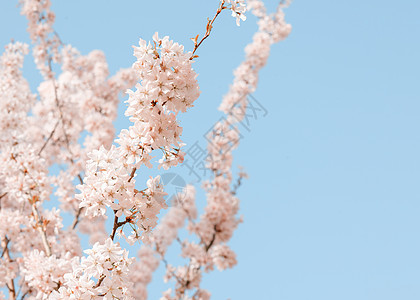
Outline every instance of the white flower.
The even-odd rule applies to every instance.
[[[246,12],[247,8],[245,2],[245,0],[227,0],[226,2],[230,4],[231,4],[232,16],[236,18],[236,22],[237,26],[240,26],[240,20],[244,21],[246,20],[246,16],[243,14]]]

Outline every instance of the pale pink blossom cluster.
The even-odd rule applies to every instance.
[[[236,254],[226,245],[241,220],[237,215],[239,208],[239,201],[232,192],[230,183],[232,178],[231,173],[232,156],[231,152],[238,143],[239,139],[238,131],[221,123],[214,128],[209,147],[210,161],[207,167],[214,172],[214,179],[209,183],[204,184],[207,192],[207,204],[203,214],[197,219],[197,215],[188,217],[188,230],[198,238],[199,242],[191,241],[185,238],[181,243],[181,256],[188,260],[188,264],[176,267],[168,264],[165,278],[166,282],[173,279],[175,283],[175,288],[166,291],[161,299],[209,299],[210,293],[200,287],[202,278],[203,272],[209,272],[216,267],[221,270],[232,267],[236,264]],[[193,297],[188,297],[188,291],[194,290]]]
[[[195,205],[195,189],[192,185],[187,185],[182,192],[177,194],[173,201],[172,205],[151,235],[149,241],[145,244],[143,244],[138,252],[138,256],[139,260],[134,263],[132,267],[133,278],[132,294],[137,295],[137,299],[142,300],[147,299],[147,285],[151,282],[153,273],[158,267],[160,262],[164,257],[170,245],[178,236],[179,230],[183,228],[187,219],[194,219],[197,215],[197,209]]]
[[[128,251],[121,248],[119,244],[113,242],[109,237],[104,244],[95,243],[92,249],[83,251],[89,256],[81,258],[80,262],[77,260],[73,260],[72,268],[72,272],[64,275],[64,281],[63,286],[58,288],[58,292],[55,290],[49,299],[132,299],[129,288],[131,284],[129,269],[130,264],[133,262],[133,258],[128,258]]]
[[[109,72],[104,55],[99,51],[92,51],[88,56],[82,56],[73,48],[68,46],[63,49],[63,59],[62,72],[57,80],[53,79],[42,82],[39,88],[40,101],[33,108],[34,117],[43,125],[35,127],[39,131],[32,134],[40,137],[45,132],[51,135],[53,142],[43,149],[41,155],[52,162],[68,163],[68,169],[61,173],[54,182],[58,187],[56,194],[60,199],[64,209],[77,211],[79,204],[74,197],[75,190],[72,181],[77,178],[80,182],[81,175],[84,171],[87,154],[94,149],[98,149],[102,145],[108,146],[113,142],[114,128],[112,123],[115,118],[118,104],[118,95],[121,91],[134,84],[137,78],[131,70],[122,70],[114,76],[108,79]],[[77,142],[84,136],[82,146]]]
[[[197,74],[192,70],[191,52],[184,52],[184,47],[172,41],[167,37],[160,39],[156,33],[153,38],[153,44],[140,39],[139,46],[134,48],[134,55],[138,58],[133,67],[138,73],[140,83],[136,85],[136,91],[129,91],[128,106],[126,114],[134,124],[127,129],[123,129],[116,141],[120,146],[112,146],[108,151],[103,147],[90,153],[84,183],[78,187],[82,193],[76,196],[81,202],[80,207],[86,207],[86,215],[92,216],[105,215],[107,206],[111,208],[117,217],[125,216],[126,220],[136,228],[127,239],[131,244],[142,237],[142,232],[149,232],[157,223],[157,215],[162,208],[167,208],[163,198],[165,194],[159,176],[148,181],[146,189],[139,191],[135,189],[135,172],[142,164],[151,167],[151,152],[158,149],[162,151],[164,156],[160,161],[161,165],[166,169],[183,161],[184,154],[180,150],[182,143],[180,137],[182,130],[176,119],[177,112],[185,112],[199,96],[199,90],[196,78]]]
[[[262,1],[256,0],[248,0],[248,6],[251,10],[259,19],[258,23],[259,29],[254,35],[252,43],[246,46],[245,50],[246,56],[245,60],[234,72],[235,77],[228,93],[224,98],[219,108],[225,113],[234,117],[234,120],[229,122],[240,122],[244,117],[248,101],[247,96],[255,91],[258,81],[258,74],[260,69],[266,65],[270,52],[270,46],[286,38],[291,31],[291,25],[286,23],[284,19],[284,13],[281,8],[284,4],[280,4],[276,12],[271,15],[267,14],[265,7]]]
[[[167,264],[166,280],[175,279],[175,290],[170,289],[165,292],[162,299],[208,299],[209,293],[200,287],[202,272],[209,272],[215,267],[221,270],[231,268],[237,263],[236,255],[227,244],[241,220],[237,216],[239,208],[239,200],[236,196],[237,189],[242,179],[247,176],[243,171],[240,172],[237,184],[233,183],[232,166],[233,159],[232,152],[239,144],[240,138],[238,125],[244,118],[248,102],[247,96],[256,90],[259,71],[267,62],[271,45],[287,37],[292,27],[285,22],[281,4],[275,14],[267,15],[263,2],[256,0],[249,1],[249,6],[260,19],[259,24],[259,30],[254,36],[253,42],[245,48],[246,56],[245,60],[234,72],[235,78],[230,90],[223,100],[220,108],[227,116],[215,125],[213,129],[208,135],[209,145],[208,144],[209,160],[206,167],[213,172],[213,179],[203,185],[207,192],[207,204],[203,213],[197,222],[190,218],[188,227],[199,239],[199,243],[185,240],[181,242],[182,250],[181,255],[189,260],[187,265],[177,267]],[[188,291],[195,291],[192,296],[188,296]]]
[[[247,105],[247,96],[256,89],[259,70],[266,64],[271,45],[287,36],[290,31],[281,9],[269,16],[260,0],[249,0],[247,9],[244,0],[222,0],[214,18],[208,21],[206,33],[199,43],[195,37],[193,51],[186,51],[183,46],[156,33],[150,43],[140,39],[139,45],[134,48],[135,62],[131,69],[123,69],[111,78],[104,54],[97,49],[84,56],[73,47],[62,42],[53,28],[55,16],[49,0],[20,0],[22,14],[27,17],[35,62],[44,79],[34,94],[22,74],[24,56],[28,54],[29,46],[18,42],[9,44],[0,59],[0,218],[0,288],[5,287],[11,299],[147,299],[147,286],[161,261],[166,267],[165,282],[174,281],[173,286],[165,291],[161,299],[210,299],[210,292],[201,287],[202,273],[231,268],[237,263],[235,253],[227,244],[241,220],[238,216],[239,205],[236,190],[245,174],[240,172],[237,184],[233,184],[232,165],[232,152],[239,144],[240,136],[237,125],[243,119]],[[142,190],[136,183],[136,176],[142,165],[152,168],[154,151],[163,153],[158,165],[166,170],[183,162],[185,156],[177,114],[186,112],[200,95],[196,72],[192,68],[196,50],[209,35],[215,18],[225,9],[230,10],[237,23],[246,19],[245,12],[250,9],[259,19],[259,31],[255,34],[253,43],[246,47],[246,60],[235,72],[235,80],[220,108],[226,115],[225,120],[218,123],[208,137],[210,158],[207,165],[213,176],[204,186],[207,196],[207,204],[200,216],[195,203],[195,188],[189,185],[175,197],[171,207],[160,221],[157,215],[167,207],[164,188],[160,176],[150,177]],[[135,86],[135,90],[128,90],[126,115],[133,124],[127,129],[123,129],[115,139],[112,121],[116,119],[119,93]],[[166,261],[165,256],[174,240],[179,244],[186,265],[176,266]],[[115,237],[123,237],[128,244],[141,243],[137,260],[128,257],[128,251],[115,241]],[[87,234],[93,246],[82,254],[79,233]],[[113,217],[112,231],[107,232],[105,223],[109,211]],[[62,212],[70,212],[73,222],[65,227]],[[59,203],[59,208],[47,209],[47,201]],[[189,232],[186,238],[179,233],[185,228]],[[0,300],[6,296],[0,290]],[[75,196],[76,186],[81,192]]]
[[[230,8],[232,12],[232,17],[235,17],[237,26],[240,26],[240,20],[245,21],[246,19],[246,17],[244,13],[247,11],[247,6],[244,0],[226,0],[227,3],[230,4]]]
[[[34,44],[34,54],[36,62],[45,79],[38,88],[38,94],[32,93],[27,82],[22,76],[23,58],[28,52],[29,46],[18,42],[7,45],[0,61],[0,126],[2,134],[0,138],[0,234],[1,246],[0,273],[0,285],[9,289],[9,299],[16,299],[21,292],[20,297],[39,299],[45,298],[63,282],[63,275],[71,270],[68,264],[73,257],[79,256],[81,252],[79,238],[74,226],[64,229],[60,210],[54,209],[48,210],[44,208],[45,202],[53,197],[53,186],[57,185],[56,194],[64,209],[73,211],[75,215],[74,225],[85,223],[85,232],[94,232],[100,240],[104,241],[104,234],[99,238],[101,227],[89,221],[79,220],[79,204],[74,196],[75,190],[74,178],[81,178],[84,171],[87,151],[112,143],[114,130],[111,122],[115,119],[118,103],[118,94],[134,84],[136,80],[135,72],[130,69],[123,70],[113,77],[109,78],[105,59],[101,52],[95,51],[87,56],[82,56],[69,46],[59,50],[58,41],[47,37],[52,31],[54,16],[49,10],[49,1],[27,0],[21,1],[22,11],[29,19],[29,30]],[[61,74],[56,80],[53,76],[51,61],[63,61]],[[78,144],[83,135],[88,135],[83,146]],[[51,170],[58,167],[63,169],[58,176]]]
[[[24,56],[28,53],[29,49],[28,45],[18,42],[9,44],[5,47],[5,51],[0,59],[0,111],[1,117],[0,128],[2,133],[0,137],[0,146],[2,149],[13,144],[19,137],[25,129],[28,118],[27,115],[35,101],[35,96],[31,93],[28,82],[23,78],[21,70],[23,64]]]
[[[29,288],[37,292],[36,297],[39,299],[46,298],[45,295],[49,295],[52,291],[61,286],[64,275],[72,270],[72,262],[76,258],[68,252],[62,258],[57,258],[56,255],[46,256],[44,252],[36,249],[27,254],[23,259],[23,263],[22,274]]]
[[[50,10],[51,4],[51,0],[19,0],[21,7],[21,14],[25,15],[28,20],[28,30],[31,39],[34,44],[33,52],[35,63],[40,71],[44,78],[52,78],[54,75],[49,65],[52,61],[59,62],[60,58],[59,47],[61,42],[58,36],[54,31],[53,26],[55,19],[55,14]]]

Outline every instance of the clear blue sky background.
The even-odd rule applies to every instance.
[[[420,194],[419,190],[420,144],[419,134],[420,98],[420,17],[420,2],[413,0],[397,1],[348,1],[327,0],[323,1],[294,1],[286,11],[286,18],[294,27],[289,39],[273,47],[268,66],[261,73],[259,88],[254,95],[268,111],[268,115],[252,123],[250,132],[245,132],[240,148],[236,151],[235,165],[243,165],[251,176],[240,189],[241,211],[245,221],[237,231],[231,243],[238,256],[239,264],[232,270],[205,276],[203,286],[211,291],[214,299],[351,300],[412,300],[420,298]],[[85,54],[94,49],[104,50],[112,73],[133,63],[131,44],[136,44],[139,37],[150,39],[155,30],[191,47],[189,38],[203,32],[206,18],[212,15],[218,4],[217,0],[145,1],[55,0],[52,5],[57,17],[55,28],[65,42],[72,44]],[[212,35],[199,50],[200,57],[196,63],[202,94],[194,109],[182,117],[185,141],[190,145],[197,141],[205,147],[203,135],[221,116],[216,109],[233,78],[232,71],[244,58],[243,47],[250,41],[255,28],[255,18],[251,17],[238,28],[230,16],[226,14],[217,21]],[[16,1],[0,1],[0,44],[4,45],[11,39],[28,41],[25,18],[19,16]],[[150,289],[151,299],[159,298],[161,269]],[[39,80],[28,59],[25,73],[34,84]],[[121,129],[129,124],[122,117],[124,105],[120,106],[121,117],[115,125]],[[177,168],[186,180],[194,181],[184,170]],[[274,9],[276,1],[270,1],[269,7]]]

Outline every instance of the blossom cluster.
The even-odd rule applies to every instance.
[[[237,26],[240,26],[240,20],[245,21],[246,19],[246,17],[244,13],[247,11],[247,5],[246,5],[244,0],[226,0],[227,3],[230,4],[230,8],[232,12],[232,17],[235,17]]]
[[[6,286],[11,300],[19,296],[34,299],[43,299],[64,282],[63,275],[70,271],[69,262],[81,253],[79,238],[74,226],[65,229],[62,218],[62,210],[54,208],[50,210],[44,208],[45,202],[50,200],[55,192],[64,210],[69,210],[75,214],[75,222],[86,232],[98,234],[101,228],[78,218],[79,204],[74,197],[74,178],[81,178],[84,169],[86,152],[112,142],[114,129],[112,123],[116,116],[119,93],[135,83],[136,78],[132,69],[122,70],[110,79],[104,55],[99,51],[94,51],[89,55],[83,56],[70,46],[58,49],[59,39],[52,38],[54,15],[49,9],[51,1],[23,0],[21,4],[21,12],[28,17],[30,36],[34,44],[34,55],[36,63],[44,77],[36,94],[32,92],[21,71],[24,57],[29,51],[28,45],[17,42],[7,45],[0,59],[0,126],[2,134],[0,138],[0,237],[1,244],[0,271],[0,286]],[[62,62],[61,75],[54,79],[51,62]],[[83,146],[78,144],[84,135],[88,135]],[[51,171],[58,168],[63,169],[58,176]]]
[[[217,123],[207,137],[209,141],[208,149],[209,157],[206,167],[213,172],[213,179],[203,184],[207,194],[207,204],[198,221],[189,220],[188,230],[199,238],[199,243],[182,240],[182,256],[189,259],[188,264],[175,267],[171,265],[167,266],[166,280],[175,279],[175,289],[166,290],[162,299],[190,299],[187,295],[190,290],[197,291],[191,299],[208,299],[209,293],[201,289],[200,284],[203,271],[208,272],[216,268],[222,270],[233,267],[237,262],[235,254],[227,244],[241,220],[237,216],[239,209],[239,200],[236,195],[238,185],[234,185],[232,172],[233,150],[238,147],[240,139],[238,126],[245,116],[248,103],[247,96],[256,90],[258,79],[258,73],[266,63],[270,52],[270,46],[286,37],[290,32],[291,26],[284,21],[284,14],[280,5],[276,13],[272,15],[267,14],[263,2],[258,0],[249,0],[249,7],[259,19],[259,31],[254,35],[253,42],[245,48],[246,59],[234,72],[235,77],[232,86],[222,102],[220,108],[227,116]],[[238,182],[247,175],[240,171]]]
[[[51,0],[20,0],[21,10],[21,14],[26,16],[28,20],[28,30],[31,39],[35,44],[33,48],[33,53],[36,65],[45,79],[49,78],[51,79],[54,75],[49,65],[51,61],[58,62],[60,59],[59,47],[61,42],[58,36],[54,31],[53,26],[55,19],[55,14],[50,10],[51,4]]]
[[[184,52],[184,47],[170,40],[169,37],[159,38],[156,32],[153,38],[153,44],[140,39],[139,46],[134,48],[134,55],[138,58],[132,67],[136,70],[140,81],[136,86],[135,91],[129,91],[128,107],[125,113],[134,124],[127,129],[122,130],[116,142],[118,146],[114,145],[108,150],[103,147],[90,153],[83,185],[79,185],[81,193],[76,196],[80,201],[80,207],[86,207],[85,214],[93,217],[105,215],[107,206],[111,208],[117,217],[125,216],[127,223],[134,225],[135,229],[127,239],[131,244],[142,237],[142,232],[148,233],[157,223],[157,215],[162,208],[167,208],[163,198],[165,194],[159,176],[148,181],[146,189],[139,191],[135,189],[135,172],[142,164],[151,167],[151,151],[159,149],[163,152],[163,157],[160,161],[160,165],[166,169],[183,161],[184,154],[180,149],[182,145],[180,138],[183,129],[178,125],[176,117],[179,112],[185,112],[199,96],[199,89],[196,79],[197,75],[192,68],[191,52]]]
[[[92,249],[83,251],[89,256],[81,258],[80,262],[77,260],[73,260],[72,268],[72,272],[64,275],[64,281],[63,286],[59,287],[58,291],[54,291],[48,299],[132,299],[129,288],[130,284],[129,266],[134,260],[128,257],[128,251],[121,248],[119,244],[115,243],[108,237],[104,244],[96,243]]]
[[[186,220],[196,218],[197,214],[197,209],[195,205],[195,188],[191,185],[187,185],[183,190],[174,197],[172,205],[168,211],[160,221],[158,225],[151,235],[149,241],[142,245],[137,256],[140,259],[133,264],[131,269],[133,276],[132,294],[137,295],[137,299],[142,300],[147,299],[147,286],[151,281],[153,272],[157,270],[161,259],[164,258],[169,246],[178,236],[179,231],[184,225]]]
[[[147,299],[147,287],[160,263],[164,262],[166,269],[165,281],[175,283],[163,293],[162,299],[210,299],[210,292],[201,287],[203,273],[233,267],[237,262],[235,252],[227,245],[241,220],[238,216],[239,203],[232,175],[233,151],[238,145],[240,138],[237,125],[243,118],[247,104],[246,97],[256,89],[259,70],[266,64],[271,45],[287,36],[290,31],[281,9],[269,16],[260,0],[248,0],[248,7],[243,0],[221,0],[216,16],[208,22],[206,34],[199,43],[195,37],[193,51],[186,51],[182,45],[156,33],[150,42],[141,39],[134,48],[135,64],[110,76],[104,52],[94,50],[84,56],[72,46],[63,43],[53,28],[55,17],[49,0],[19,0],[22,14],[26,16],[36,65],[44,78],[34,94],[22,74],[23,59],[29,52],[29,46],[18,42],[9,44],[0,59],[0,218],[0,288],[6,288],[11,299]],[[251,10],[259,19],[259,29],[250,45],[246,47],[246,60],[235,72],[234,82],[220,107],[227,117],[217,124],[209,135],[209,159],[206,166],[212,173],[211,180],[204,184],[207,201],[201,216],[196,205],[195,187],[188,185],[173,200],[172,205],[162,219],[158,219],[159,212],[167,208],[165,188],[159,176],[151,177],[141,189],[136,179],[137,172],[154,166],[152,159],[157,151],[162,154],[157,166],[166,170],[183,162],[185,156],[178,116],[192,107],[200,94],[196,73],[193,69],[195,51],[208,36],[217,15],[224,9],[230,10],[238,25],[246,19],[245,12]],[[126,115],[133,124],[114,137],[114,126],[120,93],[127,90],[128,97]],[[173,242],[179,243],[181,257],[188,263],[178,266],[167,262],[165,256]],[[128,257],[128,252],[115,240],[122,236],[128,244],[141,243],[137,260]],[[93,246],[82,254],[79,233],[87,234]],[[106,231],[107,212],[111,212],[113,220],[111,233]],[[74,221],[68,226],[63,220],[63,212],[69,212]],[[48,200],[59,202],[59,208],[46,209]],[[6,296],[0,290],[0,300]],[[239,182],[245,175],[240,173]],[[81,192],[75,195],[76,187]]]

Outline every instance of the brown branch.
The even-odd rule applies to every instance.
[[[214,232],[211,240],[210,240],[209,244],[206,245],[206,244],[202,239],[201,242],[205,247],[205,252],[208,253],[208,252],[212,246],[213,246],[216,239],[217,232],[219,232],[218,228],[217,230],[217,225],[214,225]],[[182,282],[180,282],[177,278],[177,280],[181,285],[179,289],[183,292],[181,293],[185,293],[185,290],[189,289],[190,280],[185,280],[181,279]],[[201,265],[196,268],[196,271],[199,271],[201,269],[202,265]],[[191,258],[190,261],[188,265],[188,270],[191,268]],[[190,272],[187,272],[187,273],[188,274]]]
[[[214,231],[212,238],[209,244],[208,245],[207,244],[205,248],[206,252],[207,253],[214,243],[216,238],[216,231]]]
[[[72,152],[70,148],[70,142],[67,134],[65,129],[65,125],[64,121],[63,112],[62,112],[58,97],[57,87],[56,83],[55,78],[52,78],[52,83],[53,83],[55,99],[56,105],[58,109],[60,117],[60,119],[56,124],[53,131],[51,133],[49,137],[44,145],[41,149],[39,153],[40,154],[49,140],[50,140],[60,122],[61,121],[63,133],[65,138],[67,149],[71,156],[73,156]],[[75,218],[72,225],[72,229],[74,230],[79,222],[82,210],[80,207],[76,214]],[[48,61],[49,69],[52,73],[51,59],[52,61],[51,56]],[[77,176],[81,184],[83,184],[83,180],[80,174],[77,175]],[[74,158],[70,158],[70,162],[74,165],[75,163],[73,159]],[[55,32],[56,36],[59,38],[58,34]]]
[[[138,168],[133,168],[131,172],[130,177],[128,180],[129,183],[133,178],[137,169]]]
[[[61,122],[58,120],[55,125],[53,129],[47,139],[44,143],[40,150],[39,149],[38,156],[42,153],[42,152],[48,143],[51,139],[57,128],[59,123]]]
[[[241,176],[239,176],[236,183],[235,184],[231,192],[232,195],[236,195],[237,193],[237,191],[239,188],[241,186],[243,177]]]
[[[194,48],[191,55],[190,60],[194,59],[196,57],[195,53],[198,48],[203,42],[206,39],[210,36],[211,31],[213,27],[213,24],[218,15],[222,12],[221,11],[227,8],[224,4],[225,3],[224,0],[222,0],[220,3],[215,15],[212,20],[208,19],[207,22],[206,28],[206,32],[202,39],[197,43],[198,35],[194,38],[192,39],[194,42]]]
[[[75,218],[72,224],[72,230],[74,230],[78,224],[79,223],[81,214],[83,210],[83,207],[79,208],[75,216]],[[80,174],[77,175],[77,176],[81,184],[83,184],[83,180]]]
[[[110,236],[111,239],[114,240],[115,234],[117,229],[122,226],[131,221],[131,218],[127,217],[126,218],[124,221],[120,222],[119,223],[118,218],[116,215],[117,210],[114,210],[114,215],[115,213],[114,219],[114,223],[111,235]],[[99,279],[97,283],[93,288],[95,288],[99,287],[104,279],[105,279],[106,275],[102,274]],[[105,296],[103,295],[98,295],[101,296]]]
[[[110,235],[110,238],[113,240],[115,236],[116,231],[118,228],[118,215],[117,217],[116,212],[114,209],[114,222],[112,232]]]
[[[12,262],[13,261],[10,256],[9,249],[8,250],[9,239],[6,237],[4,237],[1,241],[1,245],[3,249],[3,251],[2,258],[4,254],[4,257],[10,262]],[[14,281],[15,280],[11,279],[7,282],[6,283],[6,287],[8,288],[9,292],[9,299],[14,300],[16,299],[16,292],[15,288]]]
[[[83,184],[83,180],[80,174],[77,175],[77,176],[80,182],[80,184]],[[73,160],[72,162],[74,163]]]
[[[46,233],[46,229],[43,223],[37,208],[36,205],[36,201],[32,200],[31,202],[32,206],[32,210],[35,220],[37,224],[37,229],[39,232],[41,236],[42,242],[47,256],[51,256],[52,252],[51,251],[51,247],[48,242]]]
[[[0,211],[2,207],[2,204],[1,199],[7,195],[7,192],[5,192],[1,195],[0,196]]]
[[[110,237],[113,241],[115,236],[116,231],[119,227],[123,226],[128,223],[132,221],[132,218],[128,217],[123,221],[119,222],[118,220],[120,219],[116,216],[116,210],[114,210],[114,214],[115,214],[114,218],[114,222],[112,232],[110,235]]]
[[[117,220],[119,219],[116,215],[117,211],[115,209],[114,212],[115,215],[114,218],[114,223],[113,227],[112,232],[110,235],[110,237],[113,241],[114,240],[115,234],[117,229],[122,226],[131,221],[131,218],[127,217],[126,218],[124,221],[120,222]],[[99,279],[97,283],[93,288],[96,288],[100,286],[104,279],[105,279],[106,275],[102,274]],[[104,294],[102,295],[98,295],[100,296],[104,296]]]
[[[97,283],[93,288],[96,288],[100,286],[104,279],[105,279],[106,275],[102,274],[99,279]]]
[[[80,216],[82,211],[83,211],[83,207],[82,207],[80,208],[79,208],[77,212],[74,220],[72,224],[72,230],[74,230],[78,224],[80,220]]]
[[[68,136],[65,129],[64,119],[62,110],[59,102],[57,88],[56,82],[54,77],[53,76],[52,81],[53,85],[56,105],[58,109],[60,115],[61,125],[62,123],[62,128],[65,139],[69,153],[72,155],[70,148],[70,144]],[[48,62],[49,69],[52,73],[52,68],[51,63],[52,59],[53,58],[49,57]]]
[[[32,214],[35,220],[37,230],[39,231],[44,248],[47,255],[47,256],[51,256],[52,252],[51,247],[48,242],[46,231],[46,223],[43,222],[43,218],[41,217],[37,207],[36,208],[36,204],[39,200],[39,196],[36,195],[32,196],[28,193],[27,193],[29,197],[28,201],[31,205],[32,210]],[[29,172],[25,169],[21,170],[24,174],[25,175],[29,176],[34,182],[36,182],[35,178],[33,178]]]
[[[168,269],[169,264],[165,258],[164,254],[158,250],[160,249],[156,243],[156,251],[161,257],[161,259],[164,264],[166,269]],[[172,270],[170,273],[181,286],[182,286],[187,283],[182,279],[177,276]]]
[[[26,291],[22,296],[20,300],[23,300],[29,293],[29,291]]]

